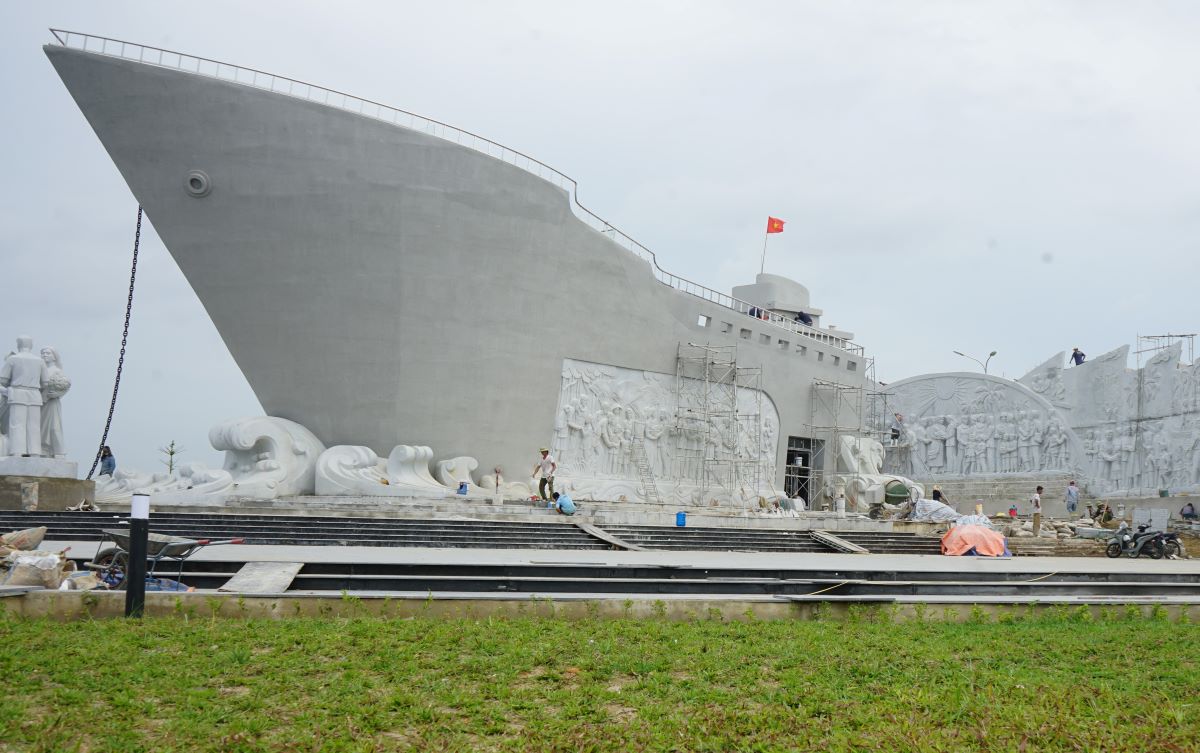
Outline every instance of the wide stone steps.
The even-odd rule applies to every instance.
[[[163,513],[155,513],[150,521],[152,532],[197,539],[243,538],[247,544],[311,546],[352,546],[470,548],[604,549],[611,545],[571,524],[571,520],[517,522],[490,520],[413,519]],[[753,528],[722,528],[616,525],[603,527],[606,532],[625,541],[652,550],[693,550],[810,553],[827,553],[834,550],[815,540],[808,531]],[[99,541],[101,528],[122,528],[125,518],[108,513],[38,513],[0,512],[0,531],[42,526],[48,527],[47,539],[61,541]],[[940,550],[937,538],[886,532],[839,532],[839,536],[874,553],[938,554]]]
[[[608,545],[567,523],[514,523],[502,521],[415,520],[394,520],[374,518],[331,518],[276,516],[198,515],[169,513],[152,515],[151,530],[156,533],[199,539],[244,538],[247,544],[318,546],[380,546],[454,548],[505,548],[606,549]],[[47,525],[49,539],[69,541],[98,540],[101,528],[120,528],[125,517],[102,513],[10,513],[0,513],[0,531]]]
[[[753,529],[629,526],[607,526],[606,531],[624,540],[650,549],[813,552],[831,552],[829,547],[817,541],[806,531],[777,531]],[[837,536],[865,548],[874,553],[940,554],[940,541],[935,538],[902,533],[864,532],[837,532]]]

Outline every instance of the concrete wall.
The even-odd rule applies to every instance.
[[[341,596],[251,596],[236,594],[187,594],[147,593],[145,603],[146,617],[262,619],[374,617],[396,619],[467,619],[533,617],[576,619],[648,619],[729,621],[799,619],[864,619],[903,622],[990,620],[1022,619],[1046,612],[1061,614],[1065,604],[1073,610],[1088,609],[1094,619],[1109,615],[1152,617],[1156,611],[1171,619],[1195,618],[1196,605],[1175,603],[1163,605],[1085,604],[1074,596],[1063,597],[1057,605],[1052,597],[1038,604],[1018,602],[973,604],[968,598],[960,602],[928,604],[904,600],[885,605],[847,601],[790,601],[747,598],[734,600],[622,598],[559,599],[539,598],[442,599]],[[80,592],[34,591],[0,600],[0,610],[17,618],[64,620],[123,618],[124,594],[119,592]]]
[[[85,501],[92,503],[95,498],[95,481],[63,478],[51,478],[7,475],[0,477],[0,510],[51,511],[61,511]]]
[[[574,217],[564,191],[507,163],[420,132],[263,90],[59,47],[46,47],[47,54],[199,297],[267,412],[303,424],[328,444],[360,444],[386,455],[395,444],[428,444],[439,457],[473,456],[485,470],[500,464],[511,478],[522,478],[552,434],[563,359],[568,358],[673,374],[678,342],[737,343],[740,363],[764,368],[764,387],[782,415],[776,483],[782,485],[786,437],[807,434],[809,384],[815,376],[862,385],[863,359],[792,335],[781,349],[781,330],[657,283],[648,265]],[[211,192],[199,199],[184,191],[185,177],[197,169],[210,177]]]

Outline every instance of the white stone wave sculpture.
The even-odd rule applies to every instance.
[[[500,471],[495,472],[481,476],[479,486],[489,496],[493,496],[498,488],[503,499],[519,499],[526,500],[533,493],[533,487],[528,483],[520,481],[506,481]]]
[[[226,451],[222,469],[211,469],[197,462],[182,463],[175,472],[143,473],[133,469],[119,469],[110,477],[100,477],[96,482],[97,503],[127,503],[133,493],[152,494],[152,503],[179,504],[221,504],[231,498],[272,499],[282,496],[313,493],[316,462],[325,446],[306,428],[286,419],[264,416],[228,420],[212,428],[208,436],[214,449]]]
[[[222,469],[211,469],[198,462],[188,462],[180,465],[175,473],[162,472],[153,474],[146,474],[133,470],[118,469],[113,475],[100,477],[96,482],[96,500],[99,505],[106,503],[127,503],[133,493],[151,494],[156,503],[183,504],[218,503],[229,495],[233,488],[233,479],[230,473]]]
[[[425,486],[433,487],[440,490],[444,488],[434,479],[429,470],[433,455],[432,449],[427,446],[420,446],[398,445],[393,449],[388,458],[386,465],[387,474],[390,482],[416,487]]]
[[[457,492],[461,482],[466,481],[468,494],[483,495],[487,491],[474,484],[471,474],[478,468],[478,462],[474,457],[461,456],[437,462],[435,466],[435,477],[443,485]]]
[[[341,496],[427,497],[441,498],[448,494],[446,487],[437,483],[429,473],[428,465],[433,453],[430,447],[396,446],[386,461],[368,447],[343,445],[330,448],[319,457],[315,471],[315,490],[318,495]]]
[[[225,451],[224,468],[233,478],[232,496],[264,499],[313,493],[315,489],[315,470],[318,458],[327,448],[311,431],[297,423],[282,418],[262,416],[229,420],[213,427],[208,434],[214,450]]]

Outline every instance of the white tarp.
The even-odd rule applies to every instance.
[[[941,502],[923,498],[916,500],[911,520],[921,522],[946,522],[958,520],[961,516],[955,509]]]

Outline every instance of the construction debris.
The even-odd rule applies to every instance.
[[[48,589],[58,589],[66,575],[76,569],[73,561],[66,559],[65,552],[25,551],[11,552],[5,559],[5,566],[9,569],[2,583],[6,586],[38,586]]]

